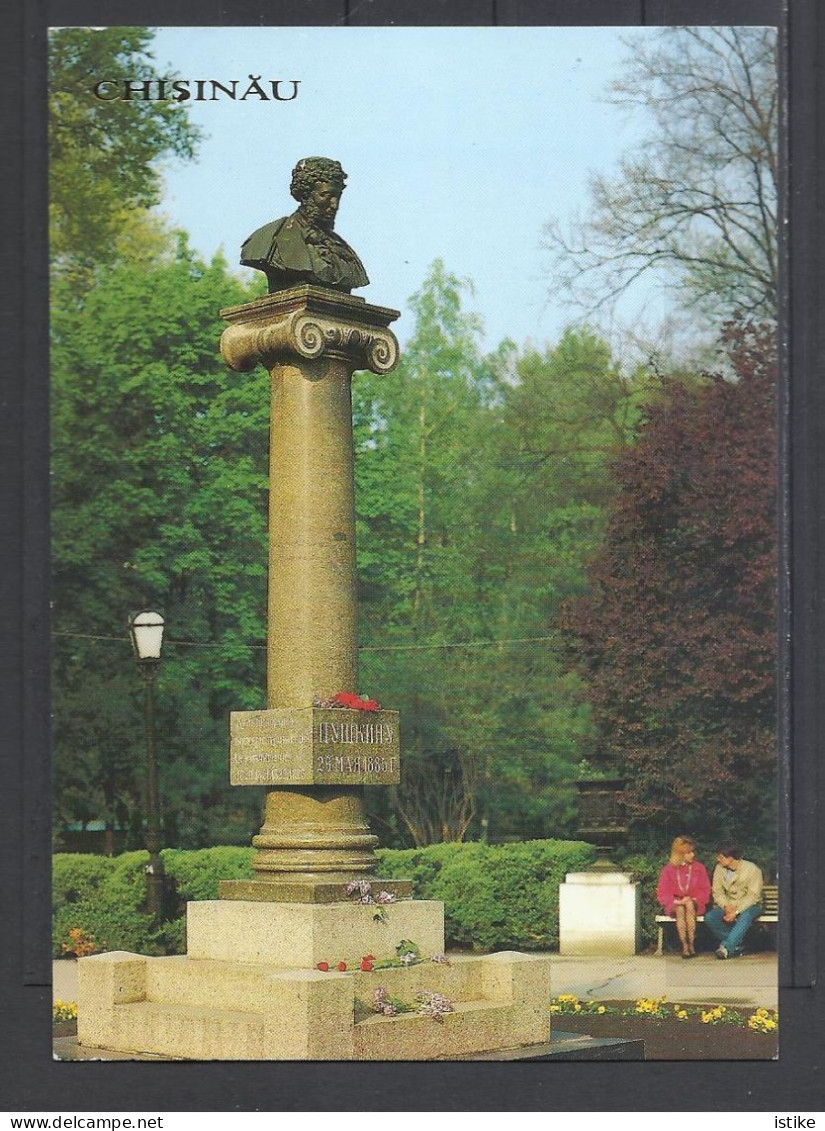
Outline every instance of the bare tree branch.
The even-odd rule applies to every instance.
[[[545,228],[543,245],[551,255],[552,292],[558,299],[591,314],[611,303],[651,270],[659,270],[685,307],[698,309],[718,323],[745,311],[762,318],[775,318],[777,299],[777,121],[778,105],[775,32],[770,27],[710,28],[662,28],[652,40],[648,34],[628,40],[629,54],[622,79],[611,87],[611,101],[649,114],[653,128],[641,147],[626,156],[612,175],[600,174],[591,177],[589,212],[565,226],[552,219]]]

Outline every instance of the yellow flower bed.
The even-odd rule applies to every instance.
[[[59,1022],[72,1021],[77,1019],[77,1006],[75,1002],[67,1002],[60,1000],[56,1000],[53,1004],[53,1022]]]
[[[659,998],[642,998],[637,1001],[634,1012],[637,1014],[663,1019],[669,1015],[665,1007],[666,997],[663,996]]]
[[[549,1007],[551,1013],[572,1015],[582,1013],[593,1015],[608,1012],[607,1007],[599,1003],[592,1001],[581,1002],[575,995],[563,994],[554,998]]]
[[[779,1024],[778,1011],[759,1008],[748,1018],[747,1023],[748,1028],[758,1032],[769,1033],[777,1033]]]
[[[760,1007],[747,1017],[739,1011],[721,1004],[709,1007],[668,1004],[666,996],[638,999],[635,1004],[622,1008],[609,1007],[594,1001],[581,1001],[573,994],[562,994],[551,1000],[550,1013],[558,1015],[572,1015],[581,1014],[592,1015],[608,1013],[619,1016],[633,1016],[656,1020],[674,1020],[680,1023],[693,1020],[710,1025],[735,1025],[766,1034],[777,1034],[779,1026],[778,1011]]]

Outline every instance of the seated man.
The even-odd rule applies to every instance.
[[[715,906],[705,913],[705,922],[720,944],[715,953],[717,958],[724,959],[742,954],[742,943],[753,922],[762,913],[761,900],[763,880],[761,870],[752,862],[742,859],[739,849],[727,843],[718,849],[712,883],[712,893]]]

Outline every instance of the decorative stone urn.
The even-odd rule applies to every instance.
[[[595,778],[577,780],[576,785],[579,792],[577,834],[579,838],[596,846],[597,859],[587,871],[602,872],[618,872],[618,868],[610,859],[611,852],[622,843],[629,831],[625,816],[624,793],[627,783],[625,778]]]

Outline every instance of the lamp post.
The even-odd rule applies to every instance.
[[[130,616],[129,629],[134,654],[145,689],[144,712],[147,781],[146,798],[147,809],[146,844],[150,859],[146,869],[147,889],[147,907],[156,924],[161,920],[165,880],[163,864],[160,852],[160,805],[157,763],[154,744],[153,697],[154,681],[159,667],[164,620],[160,613],[146,610]]]

